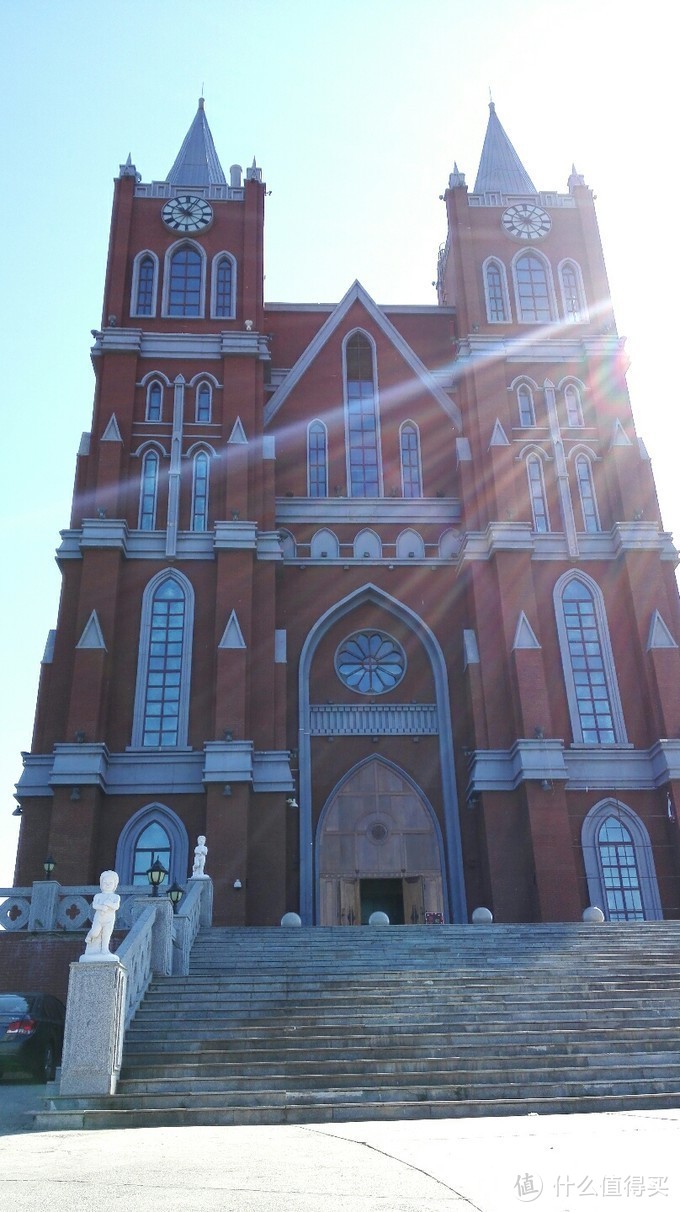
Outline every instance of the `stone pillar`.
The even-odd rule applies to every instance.
[[[151,964],[152,972],[156,975],[170,975],[172,971],[172,952],[173,912],[171,903],[166,896],[133,897],[132,923],[136,922],[143,912],[150,907],[156,910],[155,918],[152,929],[151,954]]]
[[[58,881],[50,880],[33,882],[28,927],[28,931],[53,931],[56,927],[59,890],[61,886]]]
[[[74,1096],[109,1095],[115,1093],[121,1068],[127,989],[127,973],[123,964],[113,956],[108,963],[71,963],[70,968],[64,1041],[61,1071],[60,1094]]]

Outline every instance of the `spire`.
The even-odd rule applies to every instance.
[[[522,164],[495,112],[495,105],[492,100],[489,104],[489,119],[474,189],[474,193],[493,191],[505,193],[524,193],[535,194],[537,191]]]
[[[213,184],[226,184],[226,179],[218,158],[204,109],[204,100],[202,96],[198,103],[198,110],[177,157],[167,177],[167,182],[175,186],[205,186]]]

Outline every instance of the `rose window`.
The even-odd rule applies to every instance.
[[[391,690],[402,680],[406,667],[406,659],[403,649],[391,636],[379,631],[363,631],[352,634],[341,643],[336,652],[335,667],[340,680],[349,688],[364,694],[380,694]]]

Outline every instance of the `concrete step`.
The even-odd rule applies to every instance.
[[[190,976],[154,980],[126,1036],[123,1071],[117,1094],[109,1099],[63,1099],[54,1095],[38,1121],[40,1127],[94,1127],[240,1123],[305,1123],[375,1119],[680,1107],[680,922],[601,925],[391,927],[387,929],[222,929],[202,932],[194,946]]]
[[[42,1131],[185,1126],[266,1125],[393,1120],[504,1116],[539,1114],[551,1115],[634,1110],[660,1110],[678,1107],[678,1096],[675,1092],[644,1095],[605,1094],[594,1096],[540,1096],[532,1099],[516,1098],[415,1101],[324,1103],[320,1101],[310,1105],[240,1107],[203,1107],[198,1098],[192,1108],[169,1105],[154,1110],[97,1108],[93,1099],[81,1107],[68,1106],[69,1100],[51,1099],[51,1108],[36,1115],[35,1128]]]
[[[270,1092],[294,1092],[298,1095],[321,1094],[329,1087],[338,1090],[364,1090],[368,1096],[386,1098],[389,1092],[410,1090],[413,1098],[424,1088],[440,1091],[435,1097],[441,1098],[443,1088],[471,1088],[478,1097],[486,1097],[486,1089],[548,1085],[553,1089],[574,1085],[588,1090],[595,1084],[619,1089],[632,1085],[646,1089],[651,1082],[655,1091],[680,1089],[680,1063],[669,1065],[636,1066],[634,1080],[626,1065],[578,1068],[577,1072],[573,1066],[523,1067],[521,1082],[513,1068],[483,1067],[438,1067],[434,1062],[430,1068],[415,1072],[404,1065],[364,1067],[359,1073],[350,1065],[345,1072],[330,1073],[325,1067],[320,1071],[303,1074],[287,1071],[259,1076],[252,1073],[209,1075],[201,1064],[181,1078],[170,1072],[158,1077],[126,1077],[121,1079],[116,1097],[136,1097],[174,1094],[204,1097],[205,1091],[220,1092],[230,1099],[235,1095],[247,1094],[257,1102],[262,1092],[268,1098]]]

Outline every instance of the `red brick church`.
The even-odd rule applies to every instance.
[[[439,256],[436,304],[380,307],[355,280],[336,306],[264,302],[264,185],[260,168],[223,172],[202,104],[165,178],[146,183],[129,160],[115,184],[102,322],[92,349],[96,386],[92,423],[79,448],[71,521],[57,549],[64,591],[43,660],[34,736],[17,790],[22,812],[16,883],[39,879],[48,852],[62,884],[93,884],[102,868],[115,867],[123,884],[142,883],[156,857],[179,884],[186,882],[197,834],[207,835],[217,923],[263,925],[295,910],[309,924],[356,925],[381,908],[396,922],[423,923],[426,913],[463,923],[482,904],[501,922],[576,920],[593,903],[612,921],[680,917],[680,614],[672,541],[662,528],[649,459],[635,432],[591,191],[574,168],[566,192],[536,189],[492,107],[474,189],[455,166],[444,194],[447,230]]]

